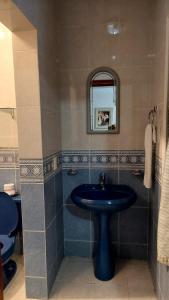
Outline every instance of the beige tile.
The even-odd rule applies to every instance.
[[[135,299],[133,300],[139,299],[154,300],[156,299],[153,286],[152,279],[148,265],[147,261],[142,261],[133,260],[129,261],[122,262],[123,266],[122,272],[127,276],[129,292],[129,299]]]
[[[27,31],[22,31],[14,32],[13,35],[13,47],[14,51],[23,51],[36,50],[37,48],[37,31],[35,30],[29,30]]]
[[[108,62],[107,52],[108,46],[108,42],[109,36],[107,32],[106,31],[106,24],[93,24],[89,29],[89,43],[90,47],[89,56],[89,65],[91,68],[95,68],[101,66],[106,66]],[[117,47],[116,42],[118,40],[113,40],[115,49],[112,50],[112,56],[116,51]]]
[[[59,92],[59,88],[58,90],[59,82],[58,84],[59,79],[59,75],[55,68],[53,66],[55,65],[55,61],[51,56],[50,61],[45,58],[49,56],[44,55],[43,57],[39,56],[40,64],[40,75],[39,73],[40,79],[40,93],[41,97],[40,97],[42,109],[50,111],[54,111],[56,112],[59,108],[60,103]]]
[[[118,0],[113,1],[109,0],[104,0],[103,13],[103,17],[104,23],[111,22],[109,21],[115,20],[120,18],[122,13],[121,14],[124,5],[124,1]]]
[[[0,112],[0,146],[3,147],[18,147],[18,137],[17,124],[15,119],[12,119],[11,115],[5,112]]]
[[[84,108],[83,110],[79,109],[74,109],[70,111],[66,110],[62,111],[62,118],[61,122],[62,126],[62,149],[65,150],[73,150],[77,149],[82,150],[89,150],[90,148],[90,135],[87,134],[86,113],[86,109]]]
[[[49,31],[48,35],[45,35],[43,29],[42,31],[38,31],[38,48],[39,60],[41,60],[43,62],[41,66],[41,73],[43,70],[42,68],[47,68],[45,67],[50,66],[50,70],[49,70],[53,75],[54,71],[56,74],[56,69],[58,66],[60,57],[59,56],[60,40],[62,35],[62,31],[56,27],[56,24],[54,24],[55,30],[54,37],[53,34],[53,30],[49,29],[47,30]],[[55,68],[53,68],[54,66],[55,64]]]
[[[92,260],[87,258],[85,259],[84,257],[83,259],[79,258],[71,258],[67,257],[63,262],[56,279],[57,282],[60,281],[68,282],[73,284],[74,283],[78,283],[80,284],[82,282],[87,284],[91,283],[91,276],[93,272],[93,269]]]
[[[9,29],[12,30],[13,26],[12,27],[12,22],[11,17],[10,10],[1,10],[0,8],[0,22],[4,25]]]
[[[74,109],[83,110],[86,115],[86,101],[87,101],[86,97],[86,93],[87,79],[90,72],[90,70],[86,69],[72,69],[70,70],[62,70],[60,73],[60,81],[61,79],[60,88],[60,95],[62,111],[66,111],[64,110],[71,111]]]
[[[66,257],[63,262],[55,282],[51,293],[49,299],[57,300],[70,299],[96,299],[123,300],[157,300],[152,287],[152,283],[148,267],[147,262],[134,260],[121,260],[117,262],[116,273],[115,277],[111,280],[107,282],[98,281],[93,274],[93,264],[91,259],[76,257]],[[13,258],[17,263],[18,268],[15,276],[11,282],[5,290],[4,296],[4,300],[17,300],[19,299],[26,300],[25,293],[24,274],[23,257],[15,255]]]
[[[10,11],[11,23],[12,27],[12,31],[31,30],[34,29],[33,25],[32,25],[22,12],[21,8],[20,10],[12,1],[12,5]],[[31,6],[29,3],[29,10]]]
[[[115,284],[113,282],[111,286],[101,285],[91,285],[91,288],[89,288],[89,299],[104,299],[125,300],[129,300],[127,285],[123,284]]]
[[[10,9],[12,5],[12,4],[11,0],[1,0],[0,3],[0,9],[3,9],[1,10],[6,9]]]
[[[93,150],[118,150],[120,146],[120,142],[121,138],[120,134],[93,134],[91,135],[90,136],[90,149]]]
[[[51,112],[51,111],[42,110],[42,122],[43,142],[43,155],[46,156],[50,155],[57,152],[57,151],[61,150],[61,126],[60,113],[59,111],[55,111]]]
[[[41,158],[42,156],[42,141],[41,122],[41,118],[40,107],[36,106],[32,107],[18,107],[17,112],[18,127],[19,145],[20,153],[20,157],[24,159],[25,158]]]
[[[138,19],[141,21],[143,20],[141,19],[148,19],[151,14],[151,8],[152,10],[151,2],[147,1],[133,0],[135,1],[130,2],[130,6],[128,2],[129,1],[119,0],[115,1],[115,4],[120,6],[120,17],[125,16],[125,20],[134,20],[135,23]],[[105,0],[106,3],[112,2],[110,1],[112,0],[108,0],[109,2],[106,0]],[[110,6],[107,6],[107,10],[108,8]],[[113,7],[112,8],[113,10]],[[107,16],[107,13],[106,14]]]
[[[14,72],[15,76],[16,96],[17,106],[26,106],[39,105],[40,101],[39,88],[39,74],[38,67],[37,52],[35,51],[18,51],[14,52]]]
[[[133,279],[133,277],[128,281],[129,293],[129,298],[133,299],[156,299],[155,296],[154,289],[151,281],[146,278],[147,277],[140,278],[137,276],[135,277]]]
[[[88,67],[89,42],[88,39],[88,31],[86,27],[82,26],[75,26],[73,27],[61,27],[62,35],[61,35],[60,56],[60,63],[61,67],[72,68],[84,68]]]
[[[87,23],[88,9],[88,1],[79,0],[75,0],[69,1],[70,0],[66,0],[59,3],[59,9],[60,11],[59,20],[62,25],[84,25]]]
[[[76,299],[88,299],[90,298],[89,293],[89,285],[85,284],[82,281],[79,285],[79,283],[66,282],[62,281],[64,282],[55,282],[54,288],[51,294],[50,299],[60,300],[67,299],[71,300]]]
[[[88,2],[88,13],[87,20],[86,20],[89,25],[94,24],[98,25],[99,24],[103,24],[104,22],[104,0],[97,0],[97,6],[95,0],[87,0]]]

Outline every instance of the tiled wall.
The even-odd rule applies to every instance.
[[[84,151],[62,151],[63,183],[64,215],[64,228],[65,250],[65,255],[92,256],[94,243],[96,242],[97,238],[94,233],[95,229],[97,228],[96,219],[92,213],[83,210],[75,206],[71,200],[70,195],[72,190],[80,184],[89,183],[98,183],[100,173],[105,171],[107,183],[122,184],[126,184],[132,187],[136,192],[138,197],[136,203],[129,209],[118,214],[113,215],[111,225],[112,242],[116,255],[125,258],[131,258],[146,259],[148,255],[148,232],[149,228],[148,224],[149,212],[149,201],[148,192],[143,185],[143,177],[138,177],[132,174],[133,171],[138,169],[143,171],[144,165],[144,151],[94,151],[90,152]],[[71,176],[68,171],[72,168],[78,171],[75,176]]]
[[[116,183],[125,183],[132,186],[138,194],[138,200],[132,208],[112,218],[112,241],[118,255],[125,257],[147,258],[149,203],[148,192],[143,186],[143,179],[131,175],[133,169],[143,169],[144,161],[131,161],[128,157],[132,158],[132,151],[139,151],[144,149],[144,131],[147,121],[148,113],[151,108],[151,88],[152,80],[151,75],[152,53],[152,28],[151,9],[152,1],[113,1],[98,0],[96,6],[94,1],[77,0],[59,2],[59,14],[58,19],[59,23],[60,41],[59,63],[60,71],[59,89],[61,102],[61,110],[63,165],[64,224],[65,236],[65,255],[91,255],[95,238],[93,232],[93,215],[74,206],[70,200],[70,194],[73,188],[81,183],[98,182],[99,173],[104,170],[108,181]],[[86,84],[89,73],[96,68],[101,66],[107,66],[114,69],[119,75],[121,84],[120,97],[120,134],[114,135],[87,135],[86,112]],[[113,37],[107,33],[107,23],[115,21],[119,20],[122,24],[123,30],[119,35]],[[77,168],[79,173],[75,176],[69,176],[67,172],[69,168]]]
[[[152,33],[151,29],[152,21],[151,16],[152,6],[152,0],[140,1],[124,0],[114,1],[97,0],[97,6],[94,0],[65,0],[59,2],[59,14],[58,18],[60,25],[60,56],[59,60],[60,72],[60,91],[62,122],[62,150],[139,150],[144,148],[144,131],[148,116],[148,112],[151,107],[151,69],[152,57],[151,53]],[[89,73],[96,68],[102,66],[106,66],[114,69],[118,74],[121,82],[120,97],[120,134],[104,135],[98,134],[91,135],[87,134],[86,113],[86,84]],[[122,23],[122,33],[114,37],[107,32],[107,23],[118,20]]]
[[[58,153],[49,156],[43,160],[20,160],[20,167],[21,190],[22,200],[22,211],[23,221],[24,243],[25,275],[26,281],[26,288],[28,297],[33,297],[38,298],[47,297],[54,281],[63,257],[63,251],[64,247],[63,240],[63,217],[62,174],[59,162]]]
[[[56,7],[57,1],[42,1],[2,0],[0,3],[0,20],[13,31],[13,45],[15,76],[16,89],[17,113],[19,143],[22,208],[23,221],[26,291],[27,297],[34,298],[47,298],[54,280],[63,255],[63,245],[62,192],[61,188],[62,179],[60,167],[57,163],[57,154],[60,149],[60,126],[59,99],[57,93],[57,37],[56,35],[57,29]],[[17,8],[13,3],[17,4]]]
[[[11,149],[0,149],[0,190],[3,190],[3,184],[9,182],[14,182],[18,192],[21,192],[22,202],[23,234],[24,232],[24,249],[25,275],[27,294],[37,298],[46,297],[51,288],[62,260],[64,251],[63,234],[63,207],[62,184],[62,173],[59,161],[59,154],[52,155],[43,160],[19,160],[19,153],[18,149]]]

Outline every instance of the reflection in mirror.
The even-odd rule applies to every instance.
[[[120,83],[119,78],[115,71],[111,69],[107,68],[99,68],[94,71],[89,75],[87,87],[88,115],[88,133],[119,133],[119,95]]]

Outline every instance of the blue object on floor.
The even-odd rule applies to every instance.
[[[135,192],[128,186],[124,185],[110,185],[104,184],[104,186],[99,184],[83,184],[74,189],[71,195],[73,202],[80,207],[91,211],[95,212],[98,220],[99,225],[99,234],[98,245],[96,250],[95,261],[95,276],[100,280],[105,281],[109,280],[114,276],[115,268],[115,264],[112,253],[110,237],[110,220],[112,213],[118,212],[125,209],[129,208],[135,202],[137,197]]]
[[[16,229],[18,224],[18,213],[16,205],[10,196],[9,196],[5,193],[1,192],[0,195],[0,244],[1,254],[4,276],[4,287],[7,285],[14,275],[16,271],[16,263],[11,260],[10,259],[14,251],[16,233]]]

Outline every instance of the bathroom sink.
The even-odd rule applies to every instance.
[[[134,191],[128,186],[124,185],[104,185],[104,188],[98,184],[83,184],[74,189],[71,195],[71,197],[74,203],[82,208],[97,212],[117,212],[126,209],[132,205],[136,200],[136,195]]]
[[[72,191],[71,196],[72,200],[76,205],[80,207],[91,211],[95,213],[98,220],[98,237],[97,248],[95,252],[94,262],[95,268],[95,275],[97,279],[104,281],[110,280],[114,276],[115,272],[115,262],[113,256],[111,239],[110,230],[110,222],[112,214],[113,214],[128,208],[135,202],[137,197],[135,192],[129,186],[123,185],[108,185],[101,181],[102,184],[84,184],[79,186]],[[101,177],[105,179],[105,175]]]

